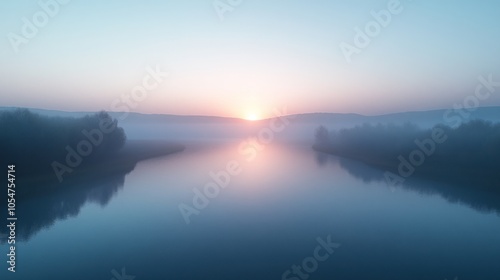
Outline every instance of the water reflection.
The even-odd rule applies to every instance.
[[[431,195],[437,194],[444,198],[449,202],[462,204],[481,212],[495,212],[500,215],[500,193],[497,188],[500,178],[500,174],[482,173],[477,171],[477,176],[463,175],[465,174],[452,170],[436,170],[440,174],[432,180],[423,179],[417,176],[413,176],[407,179],[403,184],[398,187],[415,191],[421,194]],[[375,182],[387,182],[384,175],[385,170],[378,169],[367,165],[358,161],[326,154],[316,152],[316,163],[320,166],[324,167],[330,164],[338,165],[354,177],[366,183]]]
[[[424,197],[405,191],[389,192],[372,184],[363,184],[358,178],[372,182],[381,180],[381,172],[358,163],[329,156],[320,167],[308,145],[267,145],[251,158],[239,152],[240,142],[223,144],[188,146],[185,151],[174,156],[150,160],[101,179],[81,182],[81,186],[36,197],[38,201],[23,198],[22,229],[24,238],[31,238],[30,242],[21,245],[23,269],[16,275],[23,279],[70,279],[76,275],[82,279],[109,279],[114,276],[109,271],[123,267],[138,279],[168,279],[174,277],[185,279],[280,279],[285,271],[313,253],[316,238],[332,234],[332,241],[342,244],[342,248],[321,265],[309,279],[446,279],[451,273],[462,279],[498,279],[499,271],[497,263],[500,250],[500,225],[495,215],[487,215],[462,207],[455,207],[443,200]],[[230,182],[187,226],[179,211],[179,203],[192,203],[195,188],[202,190],[205,184],[213,180],[209,173],[223,171],[232,159],[241,164],[242,173],[232,177]],[[75,265],[63,265],[60,270],[54,270],[45,260],[60,264],[72,260]],[[108,206],[103,209],[82,206],[90,202]],[[43,233],[33,237],[35,233],[50,226]],[[64,222],[60,220],[80,214]],[[62,241],[72,246],[60,246]]]
[[[28,241],[41,230],[50,228],[58,221],[77,216],[82,208],[88,203],[96,203],[102,207],[106,206],[124,185],[126,175],[134,170],[137,163],[146,159],[184,150],[182,145],[166,144],[160,141],[155,142],[131,141],[123,152],[117,156],[103,161],[89,168],[82,168],[69,175],[60,183],[51,173],[45,177],[35,180],[26,176],[20,176],[16,181],[16,215],[19,219],[16,223],[16,236],[19,241]],[[2,245],[7,241],[2,240]],[[4,212],[2,216],[8,214]],[[6,216],[1,218],[5,220]]]
[[[84,205],[91,202],[96,203],[102,206],[106,206],[114,195],[122,188],[125,180],[125,175],[134,169],[135,163],[122,166],[113,172],[96,178],[95,177],[87,179],[81,178],[79,183],[68,183],[61,187],[53,188],[42,195],[38,194],[36,195],[25,196],[18,200],[17,215],[19,219],[17,223],[17,236],[18,240],[24,241],[28,240],[41,230],[49,228],[54,225],[57,221],[77,216]]]

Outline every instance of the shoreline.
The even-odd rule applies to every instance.
[[[415,171],[410,176],[404,177],[399,174],[398,169],[400,163],[395,157],[394,161],[378,161],[370,158],[354,156],[344,153],[336,152],[334,148],[320,147],[313,144],[312,149],[316,152],[356,161],[360,163],[364,164],[381,171],[383,177],[390,171],[393,175],[398,176],[403,179],[403,184],[410,180],[427,180],[440,183],[456,185],[458,187],[464,187],[484,191],[492,192],[496,194],[500,191],[500,174],[495,166],[482,166],[474,168],[456,165],[454,162],[444,162],[446,163],[432,161],[423,163],[422,165],[414,167]]]
[[[128,140],[122,149],[112,156],[96,162],[88,162],[74,168],[72,172],[64,174],[63,181],[59,182],[54,172],[29,176],[33,174],[23,174],[16,179],[19,181],[18,195],[33,195],[41,192],[45,194],[47,190],[56,190],[73,185],[78,184],[83,180],[86,181],[93,180],[98,181],[114,175],[123,175],[127,174],[133,170],[138,162],[149,159],[165,156],[176,153],[181,152],[185,149],[184,145],[162,140]],[[17,166],[17,168],[22,170],[22,165]]]

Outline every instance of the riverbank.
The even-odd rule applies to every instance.
[[[17,181],[19,182],[17,191],[19,195],[31,195],[39,193],[45,193],[51,190],[79,185],[83,182],[99,181],[106,178],[119,175],[120,177],[125,175],[133,170],[138,162],[152,158],[164,156],[182,151],[186,148],[180,144],[159,140],[128,140],[120,151],[110,155],[102,160],[90,163],[85,163],[85,158],[82,159],[82,166],[71,167],[71,172],[66,172],[60,182],[55,172],[33,175],[27,174],[19,171]],[[16,166],[17,170],[22,170],[23,166]]]

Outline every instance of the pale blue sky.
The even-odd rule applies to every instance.
[[[202,114],[244,117],[249,114],[268,116],[273,108],[287,106],[290,113],[317,112],[350,112],[368,114],[452,107],[474,91],[478,76],[492,74],[500,81],[500,16],[500,1],[440,1],[424,0],[400,1],[403,8],[360,54],[353,55],[351,64],[347,62],[339,46],[341,42],[353,43],[355,26],[362,28],[373,19],[370,12],[385,9],[389,0],[365,0],[339,1],[315,0],[247,0],[226,14],[224,21],[220,20],[210,0],[130,1],[91,1],[73,0],[60,7],[60,11],[25,44],[19,45],[19,52],[15,54],[8,37],[9,32],[22,35],[23,17],[30,19],[41,9],[36,1],[9,1],[0,2],[0,101],[1,106],[20,106],[67,110],[92,110],[109,109],[113,101],[140,84],[148,65],[159,65],[171,75],[132,110],[147,113]],[[500,97],[493,96],[481,106],[500,105]]]

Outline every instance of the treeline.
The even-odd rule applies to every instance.
[[[4,167],[8,164],[15,164],[17,170],[25,176],[49,175],[54,177],[54,163],[56,162],[63,166],[74,168],[91,164],[108,158],[122,148],[126,141],[126,136],[124,130],[118,126],[118,122],[105,111],[79,118],[42,116],[25,109],[18,109],[0,112],[0,161]]]
[[[372,165],[382,167],[401,177],[408,177],[414,173],[420,173],[434,176],[439,176],[445,173],[462,172],[471,176],[497,176],[496,168],[500,162],[500,124],[478,120],[474,120],[455,128],[443,125],[438,125],[431,129],[421,129],[412,124],[399,125],[364,125],[338,131],[329,131],[323,125],[316,130],[314,149],[318,151],[330,153],[359,160]]]

